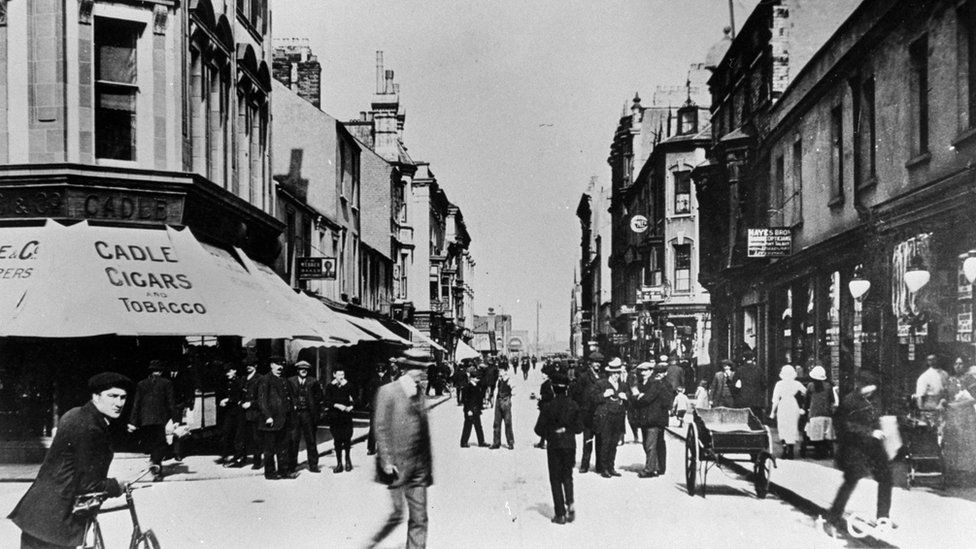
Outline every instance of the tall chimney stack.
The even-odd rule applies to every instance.
[[[376,53],[376,93],[378,94],[383,93],[384,78],[383,59],[383,51],[378,50]]]
[[[394,70],[385,70],[385,80],[386,80],[384,89],[384,93],[393,93],[393,88]]]

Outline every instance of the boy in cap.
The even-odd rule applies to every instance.
[[[554,398],[541,407],[540,414],[534,429],[535,433],[546,441],[547,458],[550,484],[553,498],[555,515],[551,522],[558,524],[575,521],[573,478],[572,474],[576,446],[575,435],[583,430],[582,418],[579,407],[567,394],[569,379],[564,373],[556,372],[551,379]]]
[[[82,406],[71,409],[60,418],[54,439],[34,482],[8,517],[22,530],[21,549],[75,547],[83,543],[87,517],[73,516],[72,509],[76,496],[93,492],[107,492],[112,498],[121,495],[122,491],[118,480],[106,477],[114,455],[110,444],[109,425],[121,415],[132,382],[124,376],[113,372],[103,372],[89,379],[88,384],[91,400]]]

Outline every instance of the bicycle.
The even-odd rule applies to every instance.
[[[142,530],[138,519],[132,494],[133,490],[152,486],[148,485],[134,488],[133,484],[151,471],[147,469],[134,480],[123,485],[123,494],[127,503],[117,507],[102,510],[102,505],[109,497],[108,492],[100,492],[88,493],[77,496],[72,511],[73,515],[86,517],[87,521],[82,549],[106,549],[98,520],[98,514],[128,509],[133,526],[133,530],[128,549],[160,549],[160,544],[152,530]]]

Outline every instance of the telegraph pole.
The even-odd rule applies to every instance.
[[[736,35],[735,26],[734,15],[734,11],[733,0],[729,0],[728,5],[729,3],[730,23],[731,32],[729,38],[734,39]]]
[[[536,300],[536,322],[535,345],[535,355],[538,356],[542,353],[539,352],[539,311],[541,307],[541,302],[538,300]]]

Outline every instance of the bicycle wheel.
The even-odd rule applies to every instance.
[[[137,549],[160,549],[160,545],[153,531],[148,529],[139,540],[136,546]]]

